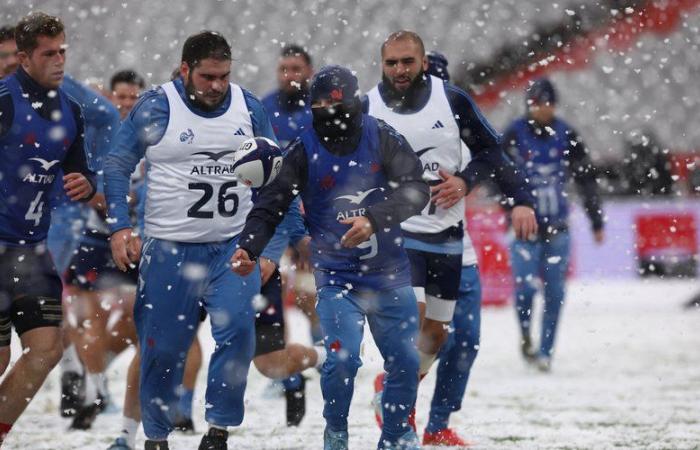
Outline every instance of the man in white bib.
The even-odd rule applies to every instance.
[[[260,272],[242,278],[231,271],[229,261],[235,249],[246,217],[252,206],[250,188],[238,182],[233,174],[233,155],[240,144],[254,135],[275,139],[269,120],[259,100],[237,85],[229,82],[231,67],[231,49],[225,38],[217,33],[206,31],[189,37],[184,44],[179,78],[144,94],[122,125],[105,165],[105,192],[109,208],[112,253],[117,266],[122,270],[140,259],[138,291],[134,312],[141,354],[140,402],[147,450],[168,449],[167,437],[172,429],[178,396],[176,391],[182,380],[185,357],[196,333],[200,315],[200,302],[211,317],[212,334],[216,344],[209,368],[205,418],[210,427],[201,442],[199,449],[218,450],[227,449],[227,426],[237,426],[242,422],[244,409],[243,400],[249,366],[255,347],[253,296],[260,291]],[[140,159],[146,157],[145,239],[143,243],[132,232],[127,203],[130,176]]]
[[[381,46],[382,68],[382,81],[366,95],[365,106],[369,114],[385,121],[405,137],[423,163],[424,176],[431,186],[432,198],[421,214],[404,221],[401,225],[412,268],[412,284],[418,298],[422,321],[418,345],[421,377],[427,373],[448,336],[447,329],[452,320],[460,285],[464,236],[463,223],[465,215],[463,198],[481,181],[492,178],[514,205],[512,217],[517,237],[527,237],[536,231],[532,194],[523,176],[500,149],[498,135],[491,127],[465,92],[435,76],[427,75],[428,62],[422,40],[417,34],[409,31],[398,31],[390,35]],[[375,403],[381,403],[382,377],[381,373],[374,384],[378,392]]]

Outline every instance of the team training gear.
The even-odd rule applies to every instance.
[[[0,242],[18,245],[36,244],[46,239],[50,221],[50,196],[54,182],[63,183],[59,177],[61,166],[76,136],[78,129],[69,99],[60,88],[56,91],[60,101],[60,108],[55,115],[59,120],[47,119],[41,116],[26,97],[16,75],[11,75],[0,82],[0,95],[11,95],[14,111],[14,119],[11,127],[0,139],[0,146],[3,150],[0,183]]]
[[[301,134],[308,166],[308,181],[301,194],[306,213],[306,220],[312,235],[312,260],[317,269],[314,273],[317,287],[330,286],[348,286],[357,288],[387,290],[411,284],[408,260],[402,245],[401,232],[398,226],[375,231],[368,240],[353,248],[340,247],[341,238],[351,227],[339,221],[365,215],[368,207],[384,200],[392,190],[384,173],[380,168],[379,137],[377,120],[369,116],[364,116],[361,139],[357,149],[350,154],[338,156],[328,151],[312,129]]]
[[[206,118],[192,111],[184,102],[173,83],[169,82],[161,86],[169,101],[170,117],[166,130],[160,141],[146,150],[147,166],[147,189],[145,211],[145,232],[147,236],[179,242],[215,242],[227,240],[237,235],[242,230],[246,216],[252,206],[250,188],[236,180],[234,174],[234,152],[253,132],[252,123],[241,88],[234,84],[230,84],[231,100],[228,110],[218,117]]]
[[[244,141],[238,148],[234,154],[233,164],[234,168],[233,173],[242,183],[252,188],[260,188],[270,183],[276,177],[280,170],[282,163],[282,152],[275,142],[264,137],[256,137]]]
[[[424,176],[431,185],[439,184],[442,180],[438,174],[439,168],[451,174],[464,170],[470,158],[461,140],[460,131],[443,87],[444,82],[436,77],[430,76],[429,80],[432,84],[430,100],[420,111],[409,114],[396,113],[385,104],[376,86],[368,93],[369,103],[369,114],[385,121],[403,135],[421,160],[424,170]],[[423,210],[420,215],[409,218],[401,224],[402,229],[414,233],[437,233],[461,223],[465,217],[464,203],[460,202],[448,209],[438,208],[431,202]]]

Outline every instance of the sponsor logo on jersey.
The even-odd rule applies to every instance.
[[[52,167],[60,162],[60,160],[56,160],[48,161],[42,158],[37,157],[29,158],[29,160],[35,161],[38,162],[44,171],[49,171]]]
[[[223,158],[228,155],[235,153],[235,150],[225,150],[220,152],[216,152],[202,151],[193,153],[193,155],[198,155],[205,156],[214,163],[210,165],[197,165],[193,166],[190,172],[190,175],[226,175],[233,174],[234,168],[234,164],[226,164],[219,161]]]
[[[193,155],[203,155],[216,162],[218,162],[220,159],[229,154],[235,153],[235,151],[233,150],[223,150],[225,151],[217,152],[212,152],[204,151],[193,153]]]
[[[47,185],[52,183],[55,179],[55,174],[36,174],[29,171],[22,179],[23,182],[34,184],[38,184]],[[42,158],[38,157],[28,158],[29,160],[37,162],[43,170],[48,172],[51,168],[60,162],[60,160],[54,160],[48,161]]]
[[[343,195],[335,198],[336,200],[341,199],[347,199],[351,204],[355,204],[360,205],[367,197],[370,194],[374,191],[380,188],[374,188],[364,191],[358,191],[356,195]]]
[[[419,158],[426,153],[431,150],[435,149],[437,147],[432,146],[430,147],[426,147],[422,149],[415,152],[416,154]]]
[[[341,195],[335,198],[336,201],[341,200],[347,200],[352,205],[359,205],[366,200],[369,195],[373,192],[382,189],[378,188],[372,188],[365,191],[359,191],[354,194]],[[338,211],[336,218],[338,221],[354,217],[366,216],[366,208],[361,207],[356,209],[342,210]]]
[[[435,162],[424,162],[423,165],[423,170],[426,171],[437,172],[439,169],[439,163]],[[436,149],[437,147],[432,146],[430,147],[426,147],[422,149],[415,152],[418,157],[420,158],[425,154],[430,151]]]
[[[21,181],[26,182],[33,184],[41,184],[45,185],[52,184],[55,179],[55,175],[51,174],[41,174],[27,173]]]
[[[432,129],[437,129],[444,128],[444,127],[443,123],[439,120],[438,119],[432,127]]]
[[[191,128],[189,128],[181,133],[179,138],[181,142],[189,144],[192,144],[194,137],[194,133]]]
[[[246,135],[242,128],[238,128],[238,130],[233,134],[239,136],[244,136]]]

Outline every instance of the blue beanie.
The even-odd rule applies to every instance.
[[[446,58],[443,54],[436,51],[431,51],[427,53],[428,62],[429,62],[427,71],[426,73],[440,78],[448,82],[450,81],[450,76],[447,68],[448,62]]]
[[[343,104],[350,105],[360,101],[360,93],[357,79],[350,70],[338,65],[325,66],[313,77],[310,88],[310,93],[312,104],[322,100],[330,100],[333,102],[342,102]]]
[[[541,104],[548,103],[552,105],[555,105],[557,101],[557,96],[555,88],[549,79],[545,78],[541,78],[534,81],[534,82],[526,92],[526,100],[530,103]]]

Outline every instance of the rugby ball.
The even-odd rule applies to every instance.
[[[260,188],[270,183],[279,174],[282,164],[282,152],[275,142],[269,139],[262,137],[256,137],[244,141],[234,153],[233,167],[234,167],[233,173],[243,183],[252,188]]]

